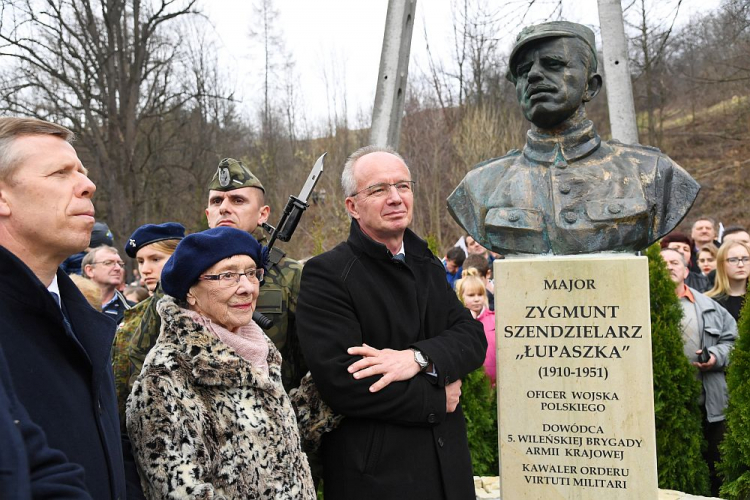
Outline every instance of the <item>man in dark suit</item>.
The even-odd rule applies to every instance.
[[[19,499],[32,498],[36,500],[47,499],[53,500],[74,499],[86,500],[91,498],[84,487],[84,471],[79,465],[68,462],[66,458],[60,451],[49,448],[43,431],[31,421],[25,409],[16,396],[3,352],[0,345],[0,444],[0,499]]]
[[[44,430],[51,446],[64,452],[68,459],[84,467],[86,486],[94,499],[125,499],[125,479],[116,402],[110,359],[110,350],[116,324],[93,309],[66,274],[57,269],[65,258],[87,247],[94,222],[94,209],[91,199],[96,189],[71,144],[72,133],[64,127],[38,120],[21,118],[0,118],[0,273],[4,278],[0,283],[0,342],[5,352],[17,396],[34,422]]]
[[[472,318],[445,280],[445,269],[420,238],[408,228],[412,218],[413,184],[408,167],[396,152],[386,148],[366,147],[355,152],[347,161],[342,177],[347,210],[352,219],[349,239],[332,250],[310,260],[303,269],[297,313],[299,337],[303,353],[322,398],[334,412],[344,416],[339,427],[322,437],[325,500],[422,498],[459,500],[475,498],[465,421],[459,404],[461,379],[484,363],[487,345],[481,324]]]

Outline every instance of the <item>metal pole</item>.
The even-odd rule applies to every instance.
[[[370,135],[370,144],[381,146],[387,145],[398,149],[402,116],[404,108],[410,50],[416,5],[416,0],[389,0],[374,107]]]
[[[628,59],[628,48],[624,30],[623,15],[620,0],[597,0],[602,38],[605,82],[607,87],[607,97],[612,134],[613,138],[627,144],[634,144],[639,142],[637,125]]]

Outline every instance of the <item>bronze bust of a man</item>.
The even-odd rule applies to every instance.
[[[448,211],[465,230],[485,247],[503,254],[552,254],[563,255],[610,251],[640,251],[673,229],[688,212],[701,186],[684,170],[656,148],[601,140],[592,122],[586,118],[585,104],[599,93],[603,82],[597,68],[594,32],[582,25],[559,21],[526,27],[518,36],[510,58],[508,79],[515,84],[518,99],[524,115],[532,124],[523,151],[513,150],[502,157],[488,160],[474,167],[448,198]]]

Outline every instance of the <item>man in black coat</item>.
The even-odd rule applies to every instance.
[[[310,260],[304,267],[298,306],[298,327],[303,353],[322,398],[334,412],[344,416],[340,426],[322,438],[325,499],[471,499],[475,497],[465,423],[459,402],[461,378],[483,365],[487,344],[481,324],[472,318],[445,280],[445,272],[440,260],[430,252],[425,242],[408,229],[412,217],[413,185],[408,167],[398,154],[387,148],[364,147],[348,158],[342,177],[347,209],[352,219],[349,239],[332,250]]]
[[[31,421],[25,409],[16,396],[3,352],[0,345],[0,444],[0,499],[11,499],[90,500],[90,495],[86,492],[84,484],[84,471],[79,465],[68,462],[66,458],[60,451],[49,448],[43,431]]]
[[[87,488],[94,499],[125,499],[125,480],[116,401],[110,359],[110,350],[116,324],[93,309],[67,275],[57,268],[65,258],[87,247],[94,222],[94,209],[91,199],[95,189],[70,142],[73,133],[63,127],[38,120],[19,118],[0,118],[0,276],[0,340],[6,355],[16,394],[34,422],[43,429],[51,446],[64,452],[68,459],[83,466]]]

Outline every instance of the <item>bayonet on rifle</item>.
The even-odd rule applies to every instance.
[[[324,159],[327,153],[323,153],[316,161],[309,175],[298,196],[290,196],[279,222],[276,227],[266,223],[262,224],[263,228],[268,231],[271,236],[267,247],[270,253],[276,239],[286,242],[290,240],[298,224],[302,214],[309,206],[307,202],[318,181],[320,176],[323,171]]]

